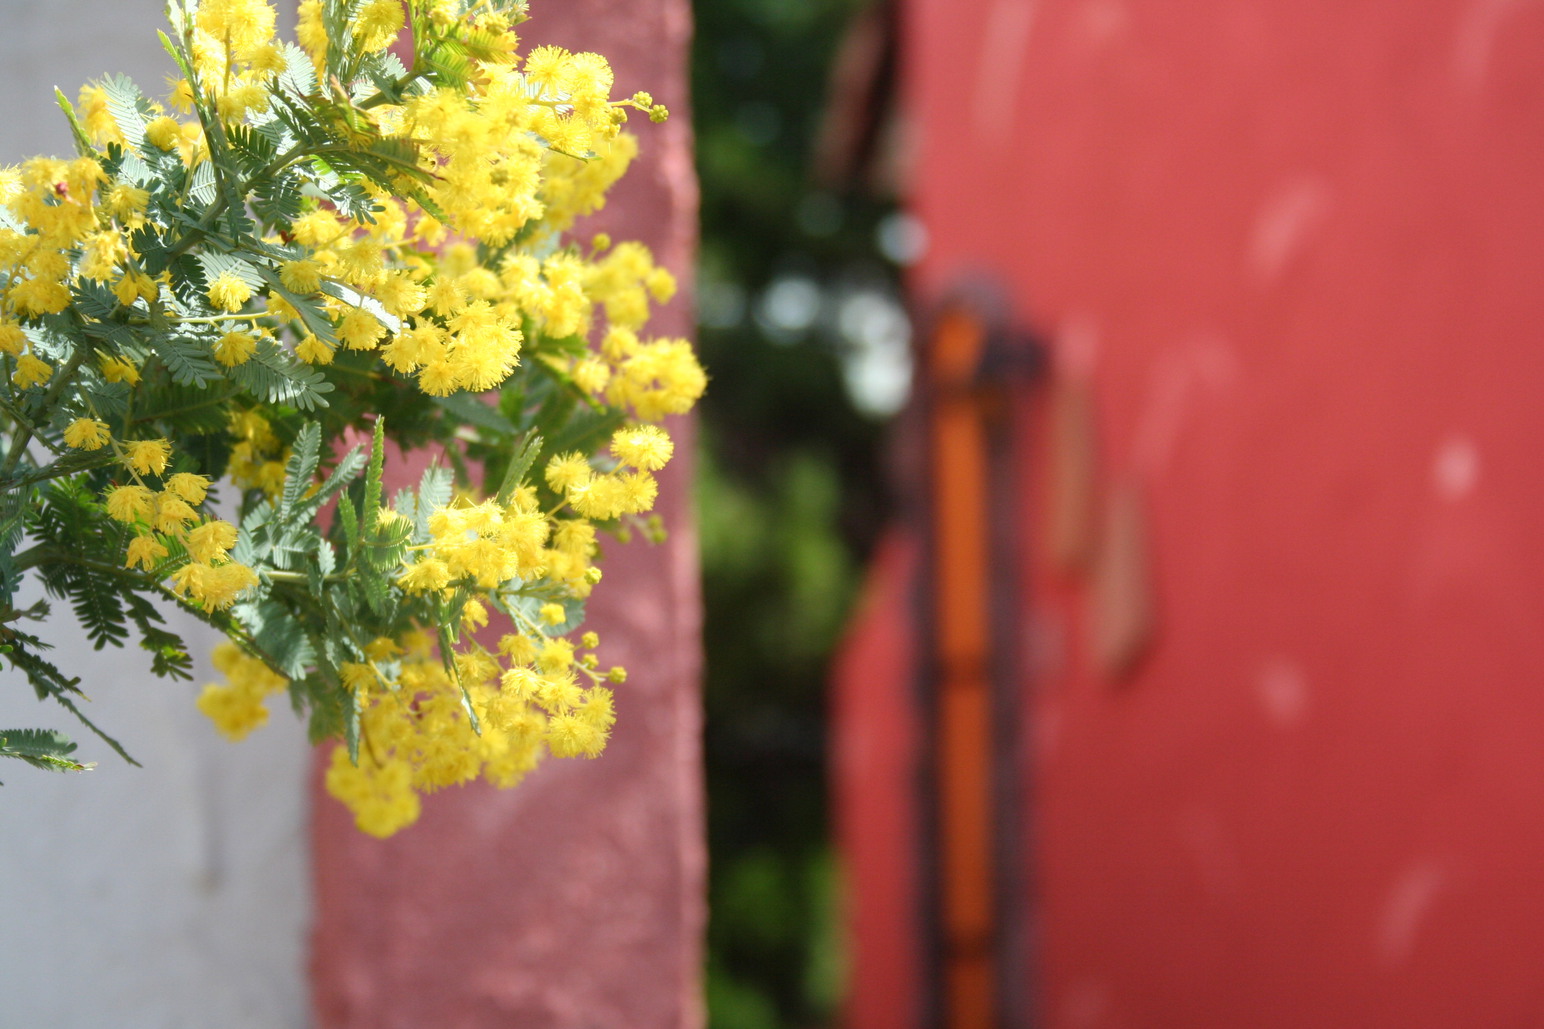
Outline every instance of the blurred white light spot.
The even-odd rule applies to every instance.
[[[908,265],[914,263],[924,255],[928,244],[927,231],[920,220],[904,212],[895,212],[882,219],[876,228],[876,246],[884,257],[899,265]]]
[[[1458,500],[1472,492],[1477,483],[1479,472],[1479,453],[1472,440],[1463,436],[1454,436],[1438,447],[1434,458],[1433,471],[1434,486],[1439,494],[1449,500]]]
[[[865,413],[879,418],[893,414],[903,406],[909,394],[912,376],[911,325],[904,309],[897,299],[881,291],[868,289],[855,292],[842,301],[838,317],[838,329],[846,344],[841,351],[845,383],[856,406]]]
[[[774,342],[791,343],[810,328],[818,317],[823,296],[821,288],[810,278],[803,276],[783,276],[773,281],[762,294],[756,312],[757,322]]]
[[[708,329],[729,329],[739,325],[744,316],[746,305],[745,290],[738,284],[725,281],[704,279],[699,285],[697,299],[699,323]]]
[[[1298,666],[1284,659],[1276,658],[1267,662],[1261,671],[1258,682],[1259,698],[1268,716],[1280,726],[1286,727],[1298,724],[1306,713],[1308,702],[1308,687],[1305,675]]]

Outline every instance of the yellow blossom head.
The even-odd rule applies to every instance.
[[[252,289],[242,278],[230,272],[223,272],[210,283],[207,290],[207,295],[212,305],[218,309],[230,312],[239,311],[252,296]]]
[[[165,471],[171,454],[171,446],[167,439],[132,440],[124,445],[124,463],[134,471],[140,474],[160,474]]]

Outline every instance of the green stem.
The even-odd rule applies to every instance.
[[[64,563],[71,564],[117,578],[128,580],[137,586],[147,589],[154,589],[158,584],[148,573],[125,567],[98,561],[65,551],[46,543],[36,545],[15,555],[13,562],[17,571],[25,571],[45,563]]]
[[[23,477],[5,482],[4,489],[8,491],[16,491],[40,483],[90,470],[113,463],[116,457],[112,452],[104,449],[87,461],[62,467],[57,463],[41,469]]]
[[[40,409],[46,411],[52,407],[62,393],[64,388],[74,376],[86,356],[86,347],[77,343],[71,356],[55,377],[48,390],[44,395],[39,405]],[[34,435],[34,428],[30,422],[22,422],[11,449],[7,455],[4,464],[0,466],[0,479],[7,478],[19,462],[21,456]]]
[[[39,544],[15,556],[14,565],[18,572],[33,568],[46,562],[75,565],[125,582],[138,590],[155,593],[244,646],[250,652],[264,659],[265,663],[273,667],[250,633],[229,613],[208,611],[178,594],[155,577],[152,573],[98,561],[45,544]],[[274,667],[275,672],[282,675],[282,671]]]
[[[167,321],[179,324],[211,324],[235,321],[253,321],[261,316],[254,313],[236,313],[223,315],[190,317],[171,317]]]
[[[64,451],[56,447],[40,435],[41,429],[5,398],[0,396],[0,412],[2,412],[14,422],[29,429],[49,450],[57,456],[63,456]]]
[[[273,569],[262,571],[264,576],[275,582],[305,584],[310,581],[307,573]],[[322,582],[337,582],[346,581],[347,575],[335,573],[322,576]]]
[[[217,180],[215,198],[197,225],[180,238],[177,243],[167,249],[167,257],[168,261],[191,249],[195,245],[208,237],[218,219],[224,199],[223,192],[223,184]],[[191,168],[187,182],[191,183]]]

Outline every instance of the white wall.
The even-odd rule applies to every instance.
[[[193,684],[155,680],[140,652],[113,648],[93,653],[66,617],[48,631],[66,668],[85,679],[91,717],[123,742],[145,768],[129,767],[60,709],[36,702],[22,675],[6,667],[0,674],[0,727],[60,727],[81,743],[80,755],[99,767],[85,775],[55,775],[0,761],[0,1024],[68,1029],[283,1028],[307,1024],[304,959],[310,906],[306,822],[306,748],[303,729],[279,697],[271,724],[237,745],[222,740],[193,705],[198,689],[214,677],[205,659]],[[82,82],[108,72],[128,73],[149,93],[160,94],[172,67],[154,35],[164,20],[156,0],[0,0],[0,163],[39,153],[68,155],[70,135],[51,93],[56,83],[73,100]],[[193,622],[184,625],[195,655],[206,655],[215,639]]]

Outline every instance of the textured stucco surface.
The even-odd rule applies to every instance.
[[[699,744],[697,569],[687,494],[692,429],[683,421],[673,426],[680,455],[662,480],[660,508],[673,532],[667,544],[606,547],[605,578],[591,602],[592,625],[601,634],[603,662],[628,665],[632,677],[618,692],[618,728],[605,754],[596,761],[550,761],[517,789],[455,788],[427,798],[420,823],[385,842],[356,833],[344,809],[317,791],[314,827],[317,907],[312,962],[317,1020],[325,1027],[505,1027],[672,1029],[701,1024],[698,985],[704,866]],[[663,127],[635,118],[642,155],[593,227],[650,244],[659,260],[684,279],[692,264],[696,207],[686,104],[685,62],[689,28],[686,0],[545,2],[521,34],[531,40],[606,53],[617,70],[617,96],[647,88],[674,113]],[[689,329],[689,303],[684,292],[651,326],[658,333],[681,334]]]

